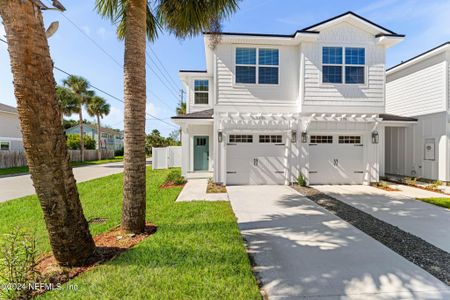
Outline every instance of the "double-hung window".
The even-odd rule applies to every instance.
[[[339,84],[343,83],[350,84],[365,84],[365,49],[361,48],[345,47],[347,48],[337,47],[322,47],[322,83],[332,83]],[[345,52],[345,58],[344,55],[344,50]]]
[[[208,84],[208,80],[195,80],[194,83],[194,94],[195,92],[194,99],[194,103],[197,104],[208,104],[208,92],[209,88]]]
[[[279,50],[270,48],[236,48],[236,56],[235,60],[236,64],[235,74],[236,78],[236,83],[247,84],[279,84]]]

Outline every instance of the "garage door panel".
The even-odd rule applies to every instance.
[[[326,143],[310,144],[310,184],[359,184],[363,183],[364,176],[363,151],[364,148],[362,144],[350,143],[339,143],[339,136],[333,136],[333,143]],[[316,138],[315,140],[326,141],[325,139],[320,140]],[[358,141],[359,140],[353,140],[353,142]]]

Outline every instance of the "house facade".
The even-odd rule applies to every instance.
[[[388,70],[386,80],[386,109],[389,113],[416,118],[417,122],[407,127],[393,128],[386,131],[386,173],[391,174],[424,178],[449,182],[450,178],[450,98],[449,94],[450,84],[450,41],[393,67]]]
[[[89,136],[96,141],[96,149],[107,150],[122,150],[124,147],[124,140],[123,142],[124,136],[123,131],[118,130],[109,128],[104,128],[102,127],[101,131],[100,146],[97,142],[98,134],[97,126],[88,124],[83,124],[83,131],[85,135]],[[80,134],[80,129],[79,125],[77,125],[72,127],[65,130],[66,134]]]
[[[299,176],[303,176],[309,184],[368,184],[379,181],[379,175],[384,175],[384,136],[385,124],[402,124],[408,119],[385,114],[385,54],[388,48],[402,41],[404,37],[351,12],[336,17],[298,31],[291,35],[235,33],[221,33],[219,40],[210,33],[204,33],[206,71],[180,70],[180,77],[187,92],[187,114],[171,118],[182,128],[182,173],[186,176],[200,172],[210,172],[216,182],[227,184],[286,184],[296,181]]]
[[[14,107],[4,104],[0,103],[0,151],[24,151],[23,144],[22,136],[18,114],[17,109]]]

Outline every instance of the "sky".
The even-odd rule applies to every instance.
[[[407,35],[405,40],[387,51],[387,68],[450,40],[450,0],[377,0],[373,1],[359,0],[314,0],[244,0],[239,3],[240,9],[232,16],[223,22],[223,31],[261,33],[291,34],[297,30],[314,24],[348,11],[353,11],[374,22],[395,32]],[[56,66],[69,73],[79,75],[88,79],[91,84],[118,98],[123,99],[123,42],[116,38],[115,25],[98,15],[95,10],[95,0],[76,1],[60,0],[67,7],[67,12],[48,11],[44,12],[44,20],[47,26],[54,21],[59,21],[59,29],[49,40],[51,56]],[[148,55],[147,82],[147,112],[161,120],[148,117],[146,124],[146,132],[157,129],[165,136],[177,128],[169,119],[175,112],[182,86],[178,77],[178,69],[205,69],[203,37],[199,36],[180,40],[165,32],[161,32],[157,40],[147,44]],[[0,42],[0,102],[16,107],[9,61],[6,44]],[[115,99],[97,92],[100,96],[104,97],[111,106],[111,113],[101,122],[114,128],[123,129],[123,104]],[[59,84],[67,75],[55,70],[55,79]],[[4,29],[0,23],[0,37],[4,37]],[[43,0],[45,4],[50,4],[51,0]]]

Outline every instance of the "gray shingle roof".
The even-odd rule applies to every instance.
[[[0,104],[0,111],[11,113],[17,113],[17,109],[14,107],[1,103]]]
[[[182,115],[180,115],[172,117],[172,119],[213,119],[214,110],[212,109],[207,109],[209,110],[200,111]]]
[[[410,117],[405,117],[396,115],[388,114],[381,114],[378,116],[384,120],[382,121],[401,121],[410,122],[414,122],[418,121],[418,119]]]

